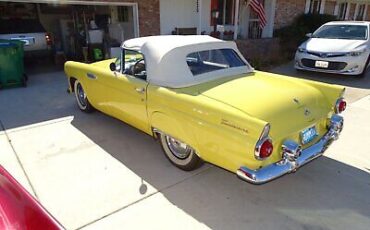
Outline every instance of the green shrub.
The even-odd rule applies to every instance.
[[[337,20],[336,16],[324,14],[302,14],[296,18],[291,25],[281,28],[275,31],[275,36],[279,38],[280,42],[281,49],[286,59],[292,59],[298,46],[307,39],[305,35],[313,32],[323,24],[328,22]]]

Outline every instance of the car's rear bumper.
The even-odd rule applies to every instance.
[[[333,115],[331,119],[330,126],[328,132],[317,142],[313,145],[305,149],[301,150],[299,144],[293,141],[289,140],[285,141],[282,147],[282,153],[283,159],[280,161],[264,167],[260,169],[256,170],[252,170],[244,166],[240,167],[237,171],[238,177],[248,182],[255,184],[262,184],[272,180],[281,176],[285,174],[293,172],[303,165],[322,155],[327,148],[332,142],[338,138],[341,131],[343,127],[343,118],[337,115]]]

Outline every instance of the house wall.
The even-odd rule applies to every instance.
[[[140,36],[159,35],[160,33],[160,10],[159,8],[160,4],[160,0],[88,0],[92,2],[96,1],[100,2],[104,1],[105,2],[118,2],[137,3],[138,5],[138,12],[139,26]],[[87,1],[85,0],[73,0],[76,1]]]
[[[197,27],[198,25],[199,18],[197,10],[197,0],[188,0],[184,1],[180,0],[160,0],[160,33],[164,35],[169,35],[176,27],[180,28],[184,28]]]
[[[350,8],[348,18],[348,20],[354,20],[355,11],[356,5],[357,4],[350,4]]]
[[[276,5],[274,29],[278,29],[282,27],[290,25],[297,16],[303,14],[305,11],[306,0],[277,0]]]
[[[336,1],[326,1],[324,11],[325,14],[329,14],[334,15],[335,5],[336,7]]]

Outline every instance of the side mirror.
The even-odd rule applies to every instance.
[[[110,63],[109,67],[111,71],[116,71],[116,65],[113,61],[112,63]]]
[[[308,33],[305,35],[307,38],[311,38],[312,37],[312,33]]]

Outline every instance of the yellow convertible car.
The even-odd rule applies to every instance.
[[[65,68],[70,92],[74,92],[79,107],[82,111],[89,112],[96,109],[127,123],[158,139],[167,158],[177,167],[184,170],[194,170],[206,161],[235,173],[241,178],[251,183],[261,184],[296,170],[301,166],[320,156],[332,142],[338,138],[343,126],[343,118],[337,114],[345,110],[346,103],[343,98],[344,87],[299,79],[254,70],[240,53],[234,42],[227,42],[206,36],[153,36],[128,40],[123,43],[121,57],[115,60],[107,60],[91,64],[67,62]]]

